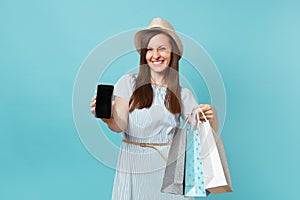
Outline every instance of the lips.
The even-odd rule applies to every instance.
[[[155,65],[160,65],[165,61],[163,60],[159,60],[157,61],[153,61],[151,62]]]

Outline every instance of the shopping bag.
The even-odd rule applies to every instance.
[[[207,195],[204,185],[203,164],[202,160],[200,156],[200,137],[198,128],[190,125],[188,125],[187,128],[187,138],[185,166],[185,177],[184,192],[184,196],[191,197],[206,197]],[[199,119],[196,121],[200,121]]]
[[[183,128],[178,127],[175,131],[171,145],[169,151],[169,153],[166,166],[161,189],[161,192],[173,194],[183,195],[184,189],[184,169],[185,159],[186,137],[186,126],[189,119],[189,114],[187,118],[185,121]]]
[[[209,122],[202,111],[199,107],[198,111],[199,110],[204,117],[205,122],[200,122],[199,120],[198,127],[200,138],[200,157],[203,162],[204,184],[205,189],[213,194],[217,194],[227,192],[232,192],[232,185],[230,177],[230,174],[227,162],[224,148],[220,134],[215,133],[211,127]]]

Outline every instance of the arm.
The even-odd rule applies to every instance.
[[[116,132],[120,133],[118,132],[122,132],[122,131],[117,124],[114,118],[113,119],[113,115],[110,119],[107,119],[101,118],[102,121],[105,122],[112,131]]]
[[[112,112],[112,117],[114,120],[114,127],[117,127],[119,131],[120,132],[125,130],[127,126],[128,122],[129,108],[129,104],[128,100],[125,99],[121,97],[116,96],[115,99],[115,101],[114,108]]]
[[[112,115],[110,119],[101,118],[102,121],[106,123],[111,130],[115,132],[122,132],[127,126],[128,117],[129,109],[129,102],[125,99],[120,97],[116,97],[115,99],[116,100],[112,102]],[[93,102],[90,104],[91,108],[91,112],[94,116],[95,115],[96,97],[95,95],[91,100]]]

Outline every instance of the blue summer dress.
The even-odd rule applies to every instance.
[[[147,147],[143,147],[136,145],[122,142],[115,175],[112,196],[112,200],[191,200],[194,198],[189,198],[178,195],[162,193],[161,189],[166,163],[163,157],[168,158],[169,146],[156,146],[157,150]],[[179,116],[186,117],[185,113],[190,111],[198,105],[191,91],[185,88],[181,88],[182,108],[182,115],[177,114],[175,115],[165,108],[164,101],[166,93],[166,88],[153,86],[154,98],[151,108],[136,109],[129,114],[127,127],[122,134],[122,139],[134,142],[147,143],[164,143],[171,142],[176,126],[180,126]],[[118,96],[123,98],[129,100],[134,90],[135,86],[136,75],[130,74],[126,74],[116,83],[114,91],[114,96]],[[161,156],[157,151],[158,149],[161,153]]]

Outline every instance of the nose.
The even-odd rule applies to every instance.
[[[153,57],[156,59],[160,57],[161,56],[158,50],[159,49],[157,49],[153,51]]]

